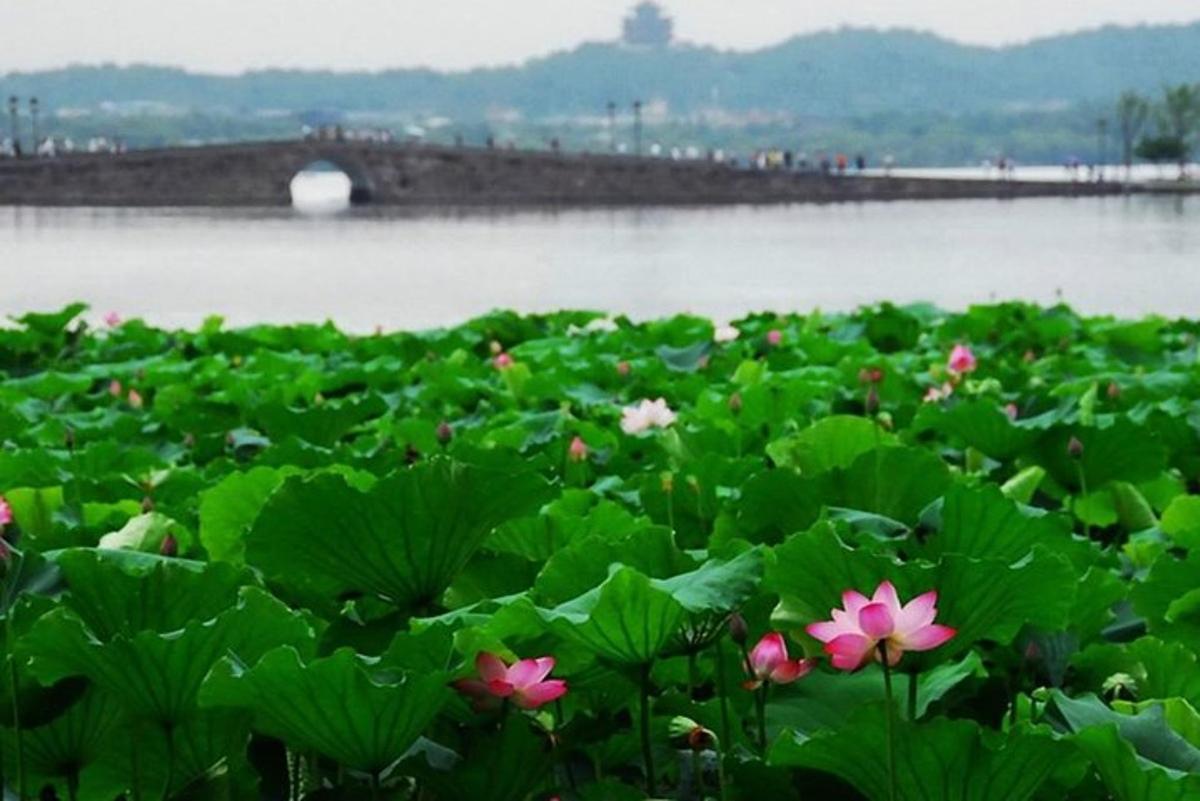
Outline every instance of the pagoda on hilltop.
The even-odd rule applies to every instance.
[[[622,25],[622,40],[625,45],[639,47],[665,47],[670,44],[673,36],[673,20],[666,16],[661,6],[654,2],[647,0],[638,4],[624,19]]]

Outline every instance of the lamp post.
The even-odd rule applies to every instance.
[[[1099,180],[1103,181],[1104,177],[1104,168],[1106,160],[1107,139],[1108,125],[1109,123],[1107,118],[1099,118],[1097,121],[1097,138],[1098,148],[1097,173]]]
[[[36,157],[40,143],[38,127],[38,122],[39,102],[37,97],[30,97],[29,103],[32,120],[32,152]]]
[[[636,99],[633,104],[634,118],[635,155],[641,156],[642,152],[642,101]]]
[[[610,152],[616,152],[616,103],[610,100],[607,104],[607,110],[610,146]]]
[[[8,97],[8,109],[10,117],[13,155],[18,156],[20,151],[19,140],[18,106],[19,101],[16,95]]]

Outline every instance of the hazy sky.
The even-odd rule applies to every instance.
[[[101,61],[163,63],[210,71],[234,72],[253,67],[374,68],[422,65],[457,68],[513,62],[589,40],[615,38],[621,17],[633,0],[261,0],[0,0],[0,72]],[[970,43],[1000,44],[1109,23],[1182,22],[1200,19],[1200,0],[824,0],[666,0],[662,2],[676,19],[680,38],[739,50],[773,43],[797,33],[844,25],[917,27]]]

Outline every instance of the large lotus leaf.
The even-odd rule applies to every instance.
[[[711,559],[695,570],[665,579],[655,579],[651,581],[652,586],[666,591],[689,612],[695,614],[731,612],[741,606],[756,590],[764,572],[764,556],[761,548],[751,548],[730,559]]]
[[[1137,697],[1144,699],[1163,699],[1179,697],[1200,705],[1200,669],[1196,654],[1181,643],[1164,641],[1154,637],[1144,637],[1127,644],[1094,644],[1075,656],[1071,661],[1076,673],[1075,685],[1100,691],[1105,679],[1117,673],[1125,673],[1135,680]]]
[[[891,580],[904,601],[928,590],[938,590],[938,622],[955,627],[959,635],[931,654],[948,654],[966,649],[979,639],[1010,643],[1025,623],[1050,631],[1063,627],[1074,596],[1063,588],[1073,588],[1077,575],[1067,560],[1038,547],[1032,556],[1013,566],[1003,560],[970,558],[948,553],[936,564],[913,562],[901,564],[889,557],[843,544],[829,524],[820,524],[808,532],[797,535],[775,549],[775,559],[768,567],[763,587],[780,595],[781,603],[773,617],[778,623],[799,628],[810,622],[828,619],[830,610],[841,606],[842,592],[852,588],[868,594],[884,579]],[[911,655],[905,658],[927,663],[933,656]]]
[[[487,799],[491,801],[524,801],[552,767],[552,754],[547,735],[536,733],[528,721],[520,716],[508,716],[499,732],[475,730],[469,733],[463,755],[445,751],[434,752],[431,744],[404,764],[443,799]]]
[[[222,564],[211,564],[138,553],[89,549],[69,549],[48,554],[62,572],[69,592],[62,600],[85,624],[95,638],[105,641],[118,634],[130,635],[143,631],[165,633],[181,629],[193,621],[205,621],[216,617],[237,602],[239,588],[251,579],[247,571]]]
[[[975,721],[938,719],[929,722],[915,723],[898,720],[894,737],[898,801],[1020,801],[1031,798],[1074,749],[1069,744],[1053,739],[1049,734],[1035,731],[1015,731],[1002,738],[988,738]],[[785,734],[776,740],[768,755],[770,764],[813,769],[837,775],[871,799],[888,799],[887,738],[883,704],[870,704],[855,712],[841,729],[808,737]]]
[[[834,415],[817,420],[808,428],[786,438],[770,443],[765,451],[778,466],[795,469],[807,476],[837,468],[847,468],[861,455],[883,444],[892,444],[896,436],[883,430],[875,421],[860,416]]]
[[[1157,559],[1145,580],[1135,585],[1131,593],[1134,608],[1146,621],[1150,631],[1160,636],[1181,637],[1193,651],[1200,648],[1200,610],[1196,604],[1200,597],[1200,551],[1189,553],[1184,561],[1165,554]]]
[[[675,634],[685,615],[685,608],[668,591],[656,588],[648,577],[632,568],[619,566],[604,583],[575,599],[551,609],[538,609],[539,614],[551,632],[569,642],[576,643],[613,662],[626,665],[648,664],[658,655]]]
[[[1080,731],[1072,739],[1089,757],[1115,801],[1190,801],[1200,797],[1200,776],[1167,769],[1141,758],[1131,743],[1122,737],[1117,725],[1111,724],[1097,725]]]
[[[1190,549],[1200,549],[1200,496],[1180,495],[1174,498],[1163,513],[1161,524],[1162,531],[1171,537],[1177,545]]]
[[[203,705],[246,709],[252,714],[254,729],[286,741],[294,749],[314,750],[350,768],[378,774],[402,757],[437,714],[450,695],[444,673],[372,675],[369,662],[348,649],[340,649],[328,657],[305,662],[295,648],[283,647],[268,652],[253,667],[229,657],[215,667],[202,689]]]
[[[914,429],[932,428],[942,433],[955,438],[997,460],[1007,460],[1025,451],[1038,437],[1040,432],[1013,422],[996,403],[980,399],[973,399],[954,403],[948,407],[930,404],[923,406],[914,421]]]
[[[646,528],[649,522],[642,518],[637,518],[624,507],[612,501],[600,500],[592,493],[579,490],[565,491],[561,498],[548,505],[542,514],[505,522],[487,538],[485,549],[492,552],[515,555],[534,562],[544,562],[569,543],[578,538],[591,535],[603,536],[609,539],[620,539]]]
[[[677,548],[672,531],[664,526],[645,525],[626,534],[615,533],[591,534],[577,538],[550,558],[537,576],[534,587],[538,598],[543,604],[557,604],[578,596],[602,582],[608,577],[612,565],[621,564],[631,567],[652,578],[664,578],[696,568],[697,560]]]
[[[102,689],[113,694],[136,717],[170,727],[183,720],[195,709],[196,695],[207,672],[221,658],[229,653],[251,662],[270,649],[285,643],[311,649],[315,635],[306,619],[257,587],[244,587],[238,603],[209,621],[196,620],[176,631],[163,634],[146,629],[132,634],[118,633],[106,641],[99,641],[68,608],[59,608],[40,618],[18,645],[30,659],[30,672],[46,684],[71,675],[84,675]]]
[[[1095,559],[1094,549],[1088,541],[1071,537],[1070,522],[1009,501],[995,486],[970,487],[956,484],[948,490],[937,511],[937,533],[926,538],[918,550],[920,556],[934,561],[947,552],[975,558],[1001,559],[1011,563],[1026,557],[1036,545],[1040,544],[1058,552],[1069,553],[1081,562]]]
[[[834,502],[834,488],[828,474],[813,478],[805,477],[790,469],[763,470],[749,477],[741,487],[741,496],[737,505],[737,528],[739,537],[753,542],[774,543],[795,532],[806,529],[818,520],[825,505]]]
[[[916,523],[925,507],[944,492],[951,483],[951,477],[947,466],[936,454],[924,449],[904,447],[886,447],[860,454],[848,468],[831,473],[835,483],[833,505],[869,512],[891,518],[910,525]]]
[[[48,596],[55,595],[61,589],[62,577],[59,568],[42,555],[35,552],[12,549],[7,567],[0,576],[0,614],[9,614],[15,604],[24,596],[31,595]]]
[[[818,669],[794,684],[774,689],[766,708],[768,735],[773,739],[785,728],[803,735],[811,735],[823,730],[835,730],[843,726],[850,715],[865,704],[876,703],[884,698],[884,679],[881,669],[872,668],[849,674]],[[917,675],[917,716],[923,717],[931,705],[943,698],[955,688],[972,677],[986,677],[986,670],[978,653],[971,651],[958,661],[944,663]],[[905,697],[913,674],[900,673],[892,677],[897,697]]]
[[[238,564],[244,560],[244,538],[266,501],[292,471],[261,467],[257,467],[244,473],[231,473],[201,496],[199,539],[210,559]]]
[[[328,401],[310,408],[298,409],[274,403],[263,406],[256,413],[264,431],[276,442],[293,435],[313,444],[325,447],[333,446],[352,429],[364,421],[377,417],[387,411],[387,405],[378,395],[369,394],[346,400]]]
[[[246,540],[246,561],[262,570],[268,579],[329,610],[334,600],[368,593],[405,609],[434,604],[494,528],[506,520],[527,515],[548,498],[548,484],[535,474],[506,472],[437,459],[422,463],[382,480],[366,493],[353,488],[340,476],[324,475],[309,479],[289,478],[268,501]]]
[[[1035,445],[1039,462],[1061,484],[1074,490],[1080,489],[1079,472],[1081,468],[1090,492],[1110,481],[1118,480],[1136,483],[1153,479],[1166,467],[1167,453],[1160,440],[1149,427],[1136,424],[1125,418],[1117,418],[1108,427],[1072,426],[1059,425],[1052,428]],[[1068,454],[1068,442],[1075,436],[1083,445],[1083,453],[1077,461]]]
[[[83,770],[100,758],[111,748],[111,738],[118,733],[123,722],[122,708],[113,696],[94,689],[90,689],[63,713],[47,724],[22,730],[22,744],[25,769],[34,776],[46,779],[64,779]],[[10,759],[15,752],[15,738],[11,729],[5,728],[4,733],[4,755]]]
[[[36,489],[30,488],[10,489],[5,492],[5,500],[9,503],[14,520],[20,528],[23,547],[44,550],[54,541],[55,513],[64,506],[64,495],[62,487],[45,487]]]

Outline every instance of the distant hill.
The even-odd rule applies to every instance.
[[[516,66],[448,73],[419,69],[366,72],[263,70],[232,77],[197,74],[166,67],[79,66],[34,73],[13,73],[0,77],[0,94],[39,95],[48,106],[94,108],[103,103],[158,103],[194,110],[222,109],[232,112],[317,109],[348,112],[414,112],[475,119],[488,109],[511,109],[530,117],[602,112],[610,98],[625,106],[635,98],[665,102],[673,116],[708,109],[780,112],[831,119],[892,112],[964,112],[1046,109],[1112,98],[1125,87],[1155,92],[1166,82],[1200,81],[1200,22],[1188,25],[1101,28],[1002,48],[972,47],[916,31],[848,28],[794,37],[778,45],[751,52],[733,52],[692,45],[637,49],[610,43],[587,44]]]

